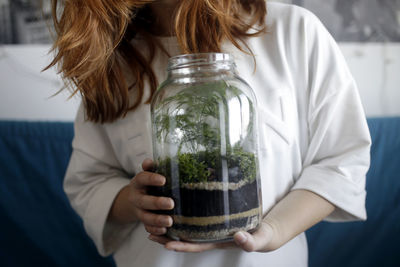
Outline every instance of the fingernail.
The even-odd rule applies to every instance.
[[[164,247],[168,250],[178,252],[179,247],[175,246],[177,245],[166,244]]]
[[[162,224],[168,226],[166,227],[172,226],[172,224],[170,218],[163,218],[162,220]]]
[[[164,177],[160,176],[158,176],[157,181],[159,184],[164,185],[165,183],[166,182]]]
[[[167,245],[164,246],[167,250],[174,251],[176,250],[172,247],[172,248],[169,246],[165,246]]]
[[[166,203],[168,204],[166,205],[167,207],[165,208],[169,209],[173,209],[174,207],[174,201],[169,199]]]
[[[240,246],[240,244],[244,244],[247,240],[247,239],[246,235],[242,232],[239,232],[235,235],[237,236],[235,240],[236,240],[236,241]]]
[[[171,205],[171,203],[169,199],[164,199],[162,203],[161,208],[165,209],[169,209]]]

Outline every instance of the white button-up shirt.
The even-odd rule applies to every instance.
[[[335,205],[337,209],[326,219],[333,221],[365,219],[365,177],[369,164],[370,135],[355,83],[335,42],[317,18],[309,12],[298,7],[269,2],[267,21],[268,33],[257,37],[248,38],[247,43],[256,57],[256,69],[252,57],[239,51],[230,44],[224,44],[224,51],[234,54],[238,73],[254,90],[258,104],[259,132],[260,141],[259,160],[262,189],[263,208],[265,213],[292,189],[306,189],[323,197]],[[112,203],[118,193],[141,168],[142,160],[152,157],[150,110],[149,104],[142,104],[139,108],[115,122],[101,125],[85,121],[83,106],[79,109],[75,124],[74,149],[65,178],[64,187],[73,207],[83,219],[85,228],[102,255],[113,253],[118,266],[208,266],[307,266],[307,246],[304,233],[298,236],[276,251],[268,253],[248,253],[236,249],[218,250],[201,253],[177,253],[165,250],[162,246],[147,239],[147,233],[141,223],[123,226],[110,223],[106,221]],[[159,50],[152,66],[160,83],[166,78],[165,68],[169,57]],[[158,38],[171,56],[180,54],[175,37]],[[140,46],[141,40],[133,40],[134,44]]]

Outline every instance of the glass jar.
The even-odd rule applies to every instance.
[[[175,201],[174,210],[166,213],[171,215],[174,223],[167,231],[167,236],[176,239],[197,242],[208,242],[232,240],[233,234],[240,230],[252,232],[257,229],[261,221],[262,213],[261,191],[257,152],[258,150],[256,104],[255,96],[249,85],[237,75],[233,56],[225,53],[203,53],[176,56],[169,59],[167,70],[169,77],[160,85],[151,102],[153,153],[156,172],[166,177],[166,185],[160,188],[152,188],[152,194],[170,197]]]

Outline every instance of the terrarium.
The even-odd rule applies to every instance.
[[[252,232],[260,225],[262,215],[260,182],[257,151],[257,133],[256,102],[254,94],[249,85],[238,76],[233,58],[230,54],[220,53],[204,53],[175,56],[169,59],[167,71],[169,77],[160,85],[151,102],[153,153],[156,172],[166,177],[166,186],[151,189],[152,194],[171,197],[175,203],[174,209],[168,213],[173,217],[173,226],[167,229],[167,235],[174,239],[196,242],[209,242],[230,240],[237,231],[242,230]]]

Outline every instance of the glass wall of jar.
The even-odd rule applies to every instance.
[[[260,223],[262,215],[260,181],[258,165],[257,119],[255,95],[249,85],[238,76],[233,58],[230,54],[220,53],[205,53],[176,56],[170,59],[168,65],[168,77],[159,87],[152,100],[151,106],[153,134],[153,152],[155,163],[155,171],[165,176],[167,181],[165,187],[152,189],[153,194],[171,197],[176,204],[171,214],[174,222],[172,227],[168,228],[167,235],[174,239],[178,239],[197,242],[212,242],[232,239],[233,234],[239,230],[254,231]]]

